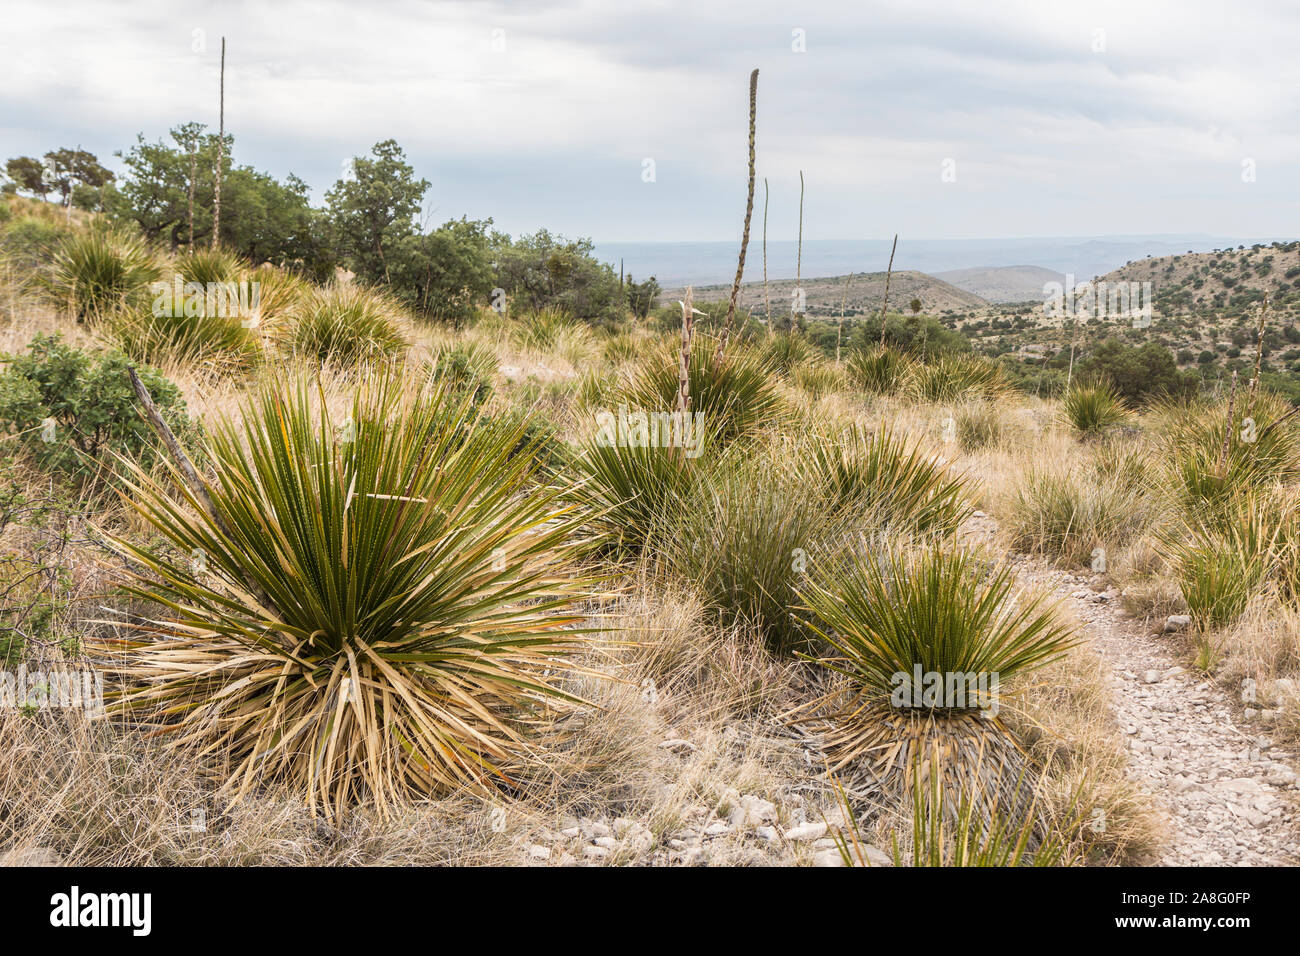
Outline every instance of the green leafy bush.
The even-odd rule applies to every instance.
[[[3,356],[6,369],[0,375],[0,424],[12,430],[41,466],[94,485],[109,476],[114,466],[112,452],[150,462],[155,438],[136,407],[136,399],[127,373],[128,357],[117,351],[94,353],[72,347],[55,336],[36,335],[25,354]],[[184,432],[189,426],[179,388],[147,366],[137,371],[171,428]]]

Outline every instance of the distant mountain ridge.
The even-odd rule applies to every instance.
[[[837,316],[842,306],[847,316],[878,311],[884,300],[886,271],[868,273],[846,275],[802,279],[806,311],[809,316]],[[907,311],[912,300],[919,299],[922,311],[930,314],[985,308],[989,303],[980,296],[925,273],[895,270],[889,282],[889,303],[892,311]],[[792,306],[796,279],[769,280],[766,299],[770,301],[773,314],[788,314]],[[740,304],[762,315],[766,307],[763,282],[743,282],[739,297]],[[730,296],[730,283],[695,287],[693,292],[697,302],[722,300]],[[684,287],[663,290],[659,302],[669,302],[682,298]]]

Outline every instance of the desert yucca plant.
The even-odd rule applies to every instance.
[[[198,283],[204,285],[237,282],[249,268],[248,264],[235,253],[221,248],[200,248],[191,250],[177,257],[173,265],[185,283]]]
[[[798,590],[813,629],[832,651],[817,662],[844,679],[830,694],[799,709],[822,722],[833,771],[858,763],[891,794],[901,795],[913,789],[912,760],[954,767],[958,779],[977,784],[993,805],[1016,805],[1025,770],[1021,754],[997,715],[1003,686],[1018,676],[1057,659],[1076,641],[1073,633],[1039,597],[1017,593],[1014,571],[1008,566],[996,566],[975,552],[928,547],[914,553],[856,553],[803,582]]]
[[[876,394],[893,394],[903,387],[914,361],[903,353],[893,348],[874,346],[854,350],[845,361],[845,369],[850,381],[858,388]]]
[[[216,372],[240,371],[249,369],[259,361],[262,353],[259,339],[246,320],[237,316],[215,315],[186,315],[183,310],[154,310],[147,307],[118,309],[104,324],[104,334],[134,361],[158,366],[171,365],[205,366]]]
[[[572,493],[588,515],[587,528],[595,535],[597,546],[618,555],[638,554],[657,533],[666,530],[692,505],[691,490],[696,480],[710,466],[703,456],[691,458],[684,449],[622,444],[592,440],[573,458],[572,467],[580,481]]]
[[[838,436],[813,436],[804,443],[799,461],[809,488],[823,488],[832,511],[867,511],[872,524],[902,531],[954,533],[973,509],[968,496],[968,479],[952,473],[917,443],[909,443],[885,426],[873,432],[859,425]]]
[[[1051,829],[1036,817],[1040,804],[1038,791],[1030,792],[1024,811],[1016,818],[1000,807],[991,807],[966,781],[945,782],[943,768],[937,768],[922,785],[913,788],[904,830],[906,841],[901,847],[895,832],[891,847],[894,865],[920,867],[1006,867],[1021,866],[1048,867],[1072,864],[1072,847],[1082,829],[1082,821],[1072,806],[1064,822]]]
[[[90,229],[72,233],[61,241],[54,255],[46,282],[50,292],[73,312],[79,321],[92,320],[121,309],[136,309],[146,302],[150,284],[159,280],[162,273],[154,253],[142,239],[107,230]]]
[[[1009,388],[1003,369],[996,363],[980,356],[958,355],[943,355],[925,363],[917,363],[912,366],[907,381],[908,391],[918,400],[937,403],[957,402],[968,398],[1000,396]]]
[[[295,310],[294,319],[278,332],[277,337],[285,351],[325,364],[342,367],[397,358],[406,350],[407,340],[402,330],[404,314],[400,307],[384,293],[354,285],[335,284],[312,292],[303,299]]]
[[[771,374],[749,350],[737,349],[726,354],[720,364],[713,361],[718,343],[709,336],[697,333],[693,340],[689,372],[690,411],[703,413],[714,426],[717,440],[723,443],[751,434],[762,426],[776,422],[783,411],[783,404]],[[675,408],[679,384],[678,353],[658,352],[648,358],[632,372],[628,396],[631,402],[649,411]]]
[[[576,347],[585,348],[593,346],[594,340],[591,329],[562,309],[545,308],[525,316],[513,329],[515,343],[521,348],[543,353],[567,351]]]
[[[249,283],[256,291],[256,307],[250,325],[261,330],[271,331],[283,323],[289,321],[296,307],[310,292],[310,285],[295,274],[268,264],[241,273],[240,280]]]
[[[222,419],[212,429],[206,450],[212,468],[211,513],[171,468],[172,488],[131,467],[132,506],[170,548],[115,541],[139,572],[125,589],[160,610],[157,619],[140,625],[141,637],[99,646],[128,688],[112,706],[219,764],[236,799],[261,782],[290,786],[333,819],[352,803],[369,800],[383,813],[409,797],[508,779],[530,724],[563,696],[544,674],[566,667],[556,653],[578,639],[569,609],[577,585],[566,567],[572,521],[552,491],[530,482],[531,456],[513,454],[524,426],[498,427],[471,412],[469,404],[441,390],[404,390],[397,378],[382,377],[359,386],[342,424],[319,412],[306,383],[267,388],[248,401],[240,420]]]
[[[1063,420],[1081,434],[1087,436],[1096,435],[1125,421],[1128,413],[1121,397],[1107,380],[1089,380],[1074,382],[1061,399],[1061,413]]]
[[[793,329],[775,332],[763,339],[758,347],[758,354],[764,366],[773,371],[786,376],[802,365],[813,360],[815,348],[804,335]]]

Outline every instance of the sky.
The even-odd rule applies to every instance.
[[[804,172],[804,239],[966,238],[1197,233],[1233,236],[1290,236],[1300,232],[1300,5],[1293,0],[1215,3],[1204,0],[1101,2],[805,2],[393,0],[367,3],[299,0],[219,3],[5,0],[0,26],[7,56],[0,58],[0,159],[78,144],[120,170],[113,153],[191,119],[216,127],[221,36],[226,36],[226,126],[235,138],[235,160],[281,177],[297,173],[320,201],[351,158],[392,137],[431,186],[423,215],[430,224],[467,214],[514,234],[540,228],[601,241],[727,241],[739,238],[745,208],[748,73],[759,68],[755,236],[760,229],[767,181],[769,237],[795,239]]]

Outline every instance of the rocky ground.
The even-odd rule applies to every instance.
[[[1076,615],[1087,637],[1110,666],[1109,682],[1118,723],[1127,737],[1132,776],[1168,818],[1168,839],[1151,862],[1157,865],[1282,865],[1298,863],[1297,807],[1300,797],[1296,768],[1297,753],[1274,745],[1269,733],[1273,713],[1252,707],[1247,691],[1244,699],[1191,669],[1179,636],[1190,620],[1177,616],[1167,619],[1158,632],[1129,616],[1120,603],[1121,593],[1100,574],[1063,572],[1034,559],[1016,558],[1025,583],[1052,590]]]

